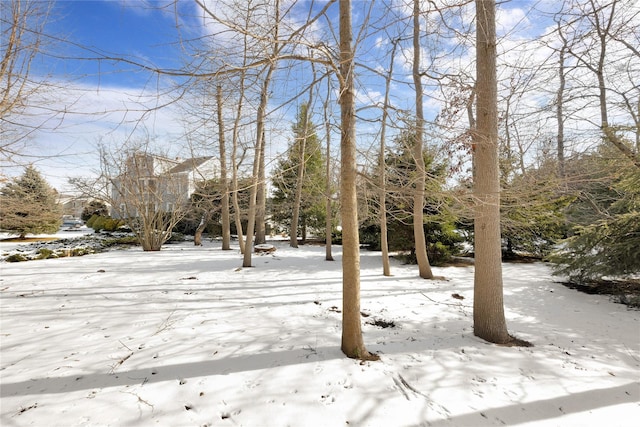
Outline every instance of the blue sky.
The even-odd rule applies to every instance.
[[[59,0],[54,3],[46,30],[53,37],[47,41],[46,53],[35,59],[31,72],[33,80],[44,79],[54,86],[35,101],[31,111],[33,123],[44,123],[41,129],[31,136],[21,164],[34,163],[53,187],[63,191],[72,189],[67,183],[68,177],[95,176],[99,168],[97,146],[100,142],[125,139],[139,122],[145,104],[167,83],[152,73],[142,71],[136,66],[114,61],[86,59],[100,57],[120,57],[160,68],[178,68],[183,61],[173,8],[165,8],[161,2],[145,2],[141,0]],[[178,132],[178,125],[168,114],[148,114],[149,118],[144,125],[146,132],[161,138],[172,132]],[[21,173],[23,167],[6,167],[2,164],[6,174],[13,176]],[[68,113],[54,116],[49,112],[57,109]]]
[[[59,102],[68,114],[51,129],[42,131],[34,139],[28,161],[34,161],[54,187],[65,190],[67,177],[93,175],[98,169],[97,145],[106,141],[120,141],[141,129],[153,138],[178,141],[183,128],[177,106],[143,115],[148,102],[177,79],[160,77],[129,64],[103,60],[72,60],[68,58],[105,56],[122,57],[156,67],[175,69],[180,67],[185,59],[179,36],[190,39],[206,33],[195,14],[197,9],[193,1],[179,1],[180,17],[176,18],[172,0],[147,1],[141,0],[59,0],[55,4],[48,32],[70,42],[56,44],[52,56],[43,56],[36,65],[35,73],[50,74],[54,80],[62,82],[63,90],[55,93],[47,102]],[[518,25],[529,34],[542,30],[541,22],[528,22],[525,11],[531,1],[512,1],[502,6],[500,31],[506,32]],[[272,98],[272,108],[281,100],[286,99],[308,79],[308,69],[299,69],[277,73]],[[271,124],[276,136],[267,140],[279,140],[280,146],[272,149],[274,155],[286,145],[286,134],[295,115],[295,103],[275,114],[281,122]],[[380,102],[384,84],[363,73],[358,95],[363,105]],[[362,50],[370,66],[388,66],[376,62],[383,49],[376,44],[377,36],[367,41]],[[412,97],[410,79],[405,75],[406,84],[395,84],[395,102],[411,105]],[[368,1],[354,1],[353,19],[355,32],[368,7]],[[426,97],[427,113],[435,114],[440,105]],[[332,26],[337,33],[337,2],[330,12]],[[363,123],[359,135],[374,131],[377,125]],[[398,58],[397,72],[407,72],[407,61]],[[299,2],[296,6],[303,10],[310,2]],[[382,17],[374,7],[374,20]],[[319,27],[326,29],[326,23],[319,23]],[[301,14],[296,18],[305,19],[307,15]],[[472,57],[463,59],[472,64]]]
[[[162,67],[175,68],[180,66],[179,34],[175,26],[175,19],[172,15],[173,8],[162,8],[160,3],[149,4],[143,1],[93,0],[63,0],[56,3],[52,30],[70,41],[87,49],[76,49],[72,46],[63,47],[63,52],[75,56],[98,56],[91,53],[93,49],[107,56],[124,57]],[[147,79],[132,66],[105,61],[88,61],[56,61],[55,73],[71,73],[76,76],[86,76],[86,82],[99,82],[110,85],[133,86],[143,84]]]

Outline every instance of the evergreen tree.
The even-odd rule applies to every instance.
[[[571,234],[558,251],[551,256],[550,260],[556,264],[556,273],[566,275],[573,281],[600,279],[604,276],[626,276],[640,273],[640,183],[640,171],[630,160],[611,148],[603,146],[598,152],[586,155],[579,159],[567,162],[567,171],[573,178],[572,189],[576,196],[567,213],[567,217],[573,227]]]
[[[86,222],[94,215],[105,216],[109,216],[109,210],[107,206],[104,202],[97,200],[93,200],[84,208],[81,215],[81,219]]]
[[[385,162],[388,195],[386,199],[386,206],[388,214],[388,244],[390,250],[410,251],[409,262],[416,263],[413,223],[413,189],[417,175],[413,152],[415,134],[410,130],[401,132],[387,152]],[[427,253],[430,261],[436,265],[445,262],[457,252],[457,245],[462,239],[455,231],[456,218],[451,208],[452,201],[443,191],[447,168],[447,164],[439,161],[425,148],[423,155],[427,178],[425,184],[426,201],[423,210],[423,219]],[[375,249],[379,249],[380,231],[377,214],[373,220],[366,222],[361,230],[362,242]]]
[[[296,190],[301,162],[303,166],[302,195],[300,202],[300,219],[299,223],[304,241],[307,228],[317,232],[325,227],[324,189],[326,185],[325,168],[325,160],[321,144],[314,126],[309,117],[307,104],[303,104],[298,111],[297,119],[292,128],[294,139],[286,153],[286,156],[279,161],[272,177],[272,181],[274,189],[272,203],[272,220],[286,227],[290,227],[292,211],[294,207]],[[291,235],[296,235],[299,230],[290,230]]]
[[[530,168],[524,173],[514,170],[509,179],[503,180],[501,194],[501,231],[502,243],[507,246],[503,250],[503,259],[512,259],[518,256],[515,252],[521,252],[538,257],[544,257],[548,255],[556,244],[566,235],[566,224],[564,211],[573,198],[563,190],[562,181],[557,176],[557,166],[554,161],[549,161],[536,168]]]
[[[47,183],[36,169],[32,166],[27,166],[23,175],[15,179],[0,190],[0,229],[17,234],[23,239],[29,234],[55,233],[59,228],[62,222],[62,210],[56,199],[56,193]]]

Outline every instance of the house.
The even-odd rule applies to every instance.
[[[63,216],[67,217],[76,218],[80,218],[85,207],[88,206],[92,199],[87,197],[72,194],[68,194],[58,193],[57,196],[58,203],[61,205],[63,212]]]
[[[111,216],[115,218],[132,217],[140,217],[141,210],[159,212],[157,211],[171,212],[180,206],[185,206],[196,189],[198,182],[214,179],[220,177],[220,163],[215,157],[199,157],[187,159],[173,159],[146,153],[134,153],[128,157],[119,176],[112,179],[112,203]]]

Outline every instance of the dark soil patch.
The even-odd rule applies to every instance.
[[[513,336],[510,336],[510,340],[507,342],[502,344],[498,344],[501,346],[508,347],[533,347],[533,344],[525,340],[523,340]]]
[[[565,286],[588,294],[603,295],[608,295],[612,301],[626,305],[631,308],[640,310],[640,279],[630,279],[626,280],[591,280],[580,283],[572,282],[559,282]]]
[[[541,261],[543,259],[539,256],[534,255],[517,253],[503,252],[502,257],[503,262],[508,263],[532,263]]]
[[[388,321],[380,319],[373,319],[365,323],[382,328],[392,328],[396,327],[396,323],[392,321]]]

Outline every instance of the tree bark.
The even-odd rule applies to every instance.
[[[416,117],[415,144],[413,148],[413,156],[416,163],[416,174],[413,210],[413,226],[416,258],[418,263],[419,277],[427,279],[433,279],[433,275],[426,250],[426,240],[424,230],[423,212],[424,208],[426,174],[423,153],[424,118],[423,107],[423,92],[420,69],[420,41],[419,37],[420,33],[420,0],[414,0],[413,13],[413,78],[415,87],[416,107]]]
[[[232,169],[232,200],[234,211],[234,222],[236,226],[236,232],[238,237],[238,241],[241,254],[245,254],[245,244],[243,236],[243,230],[240,206],[238,198],[239,189],[238,174],[239,163],[237,154],[239,143],[239,135],[240,123],[242,115],[243,103],[245,88],[245,71],[241,71],[239,78],[239,93],[232,135],[232,151],[231,155]],[[245,37],[245,55],[246,53],[246,35]],[[246,64],[246,55],[244,61]]]
[[[256,228],[255,239],[255,244],[266,244],[266,188],[265,165],[265,151],[266,142],[264,128],[263,126],[262,137],[262,148],[259,163],[258,183],[257,190]]]
[[[558,21],[558,32],[562,42],[563,43],[559,51],[559,85],[557,94],[556,107],[557,129],[557,151],[558,173],[561,178],[564,178],[565,174],[565,155],[564,126],[564,98],[566,82],[565,67],[565,57],[567,46],[567,41],[562,32],[560,21]]]
[[[380,137],[380,146],[378,164],[379,162],[379,188],[380,210],[379,214],[381,235],[381,243],[380,241],[382,255],[383,273],[384,276],[391,276],[389,255],[388,242],[387,211],[386,213],[386,166],[385,159],[386,149],[385,144],[388,113],[391,82],[393,74],[393,67],[398,40],[394,40],[390,59],[388,72],[385,78],[385,90]]]
[[[300,149],[299,150],[298,167],[296,179],[296,184],[290,230],[290,246],[294,248],[298,248],[298,239],[297,237],[299,225],[300,208],[302,197],[305,167],[306,143],[306,130],[307,122],[306,124],[307,117],[305,116],[305,123],[304,125],[305,129],[304,134],[299,144]],[[305,108],[305,115],[309,113]]]
[[[328,104],[331,94],[331,88],[330,80],[327,81],[327,97],[324,104],[325,137],[326,141],[325,177],[326,181],[325,194],[325,213],[326,217],[325,228],[325,261],[333,261],[334,259],[332,255],[332,199],[331,176],[331,160],[330,156],[331,152],[331,125],[329,119],[328,108]]]
[[[476,175],[474,181],[474,190],[476,202],[474,223],[475,243],[474,304],[474,335],[493,343],[508,343],[511,339],[508,333],[504,314],[501,254],[500,211],[500,188],[498,154],[497,105],[496,50],[495,0],[476,0],[476,97],[477,101],[476,128],[473,133],[476,162]]]
[[[216,96],[217,102],[217,112],[219,135],[220,172],[220,178],[223,189],[221,203],[222,240],[222,250],[230,250],[230,222],[229,199],[229,184],[227,176],[226,153],[226,145],[223,114],[222,109],[222,89],[220,84],[218,84]]]
[[[341,87],[339,100],[341,109],[341,169],[340,190],[343,250],[343,293],[342,340],[341,349],[347,357],[366,360],[376,359],[378,357],[371,354],[365,349],[361,328],[360,301],[360,269],[356,179],[357,175],[355,133],[355,96],[353,68],[354,64],[354,54],[352,44],[351,0],[339,0],[340,16],[340,81]]]
[[[303,134],[298,144],[299,148],[298,168],[296,178],[296,185],[291,223],[290,236],[290,246],[294,248],[298,248],[298,241],[297,236],[299,225],[300,214],[306,166],[306,145],[309,134],[309,112],[313,99],[313,84],[309,90],[309,98],[306,104],[302,106],[303,120]],[[306,240],[306,224],[303,224],[302,243],[304,244]]]
[[[194,238],[194,245],[197,246],[201,246],[202,244],[202,236],[203,232],[206,227],[210,217],[210,212],[205,210],[202,215],[201,220],[195,231]]]
[[[256,130],[256,140],[254,157],[253,174],[249,206],[247,232],[243,262],[243,267],[252,267],[252,261],[253,241],[256,222],[258,187],[260,183],[260,175],[265,173],[261,169],[261,165],[264,161],[264,128],[266,117],[266,111],[269,93],[269,89],[272,75],[276,67],[277,63],[276,59],[279,48],[278,37],[280,21],[280,5],[279,0],[276,0],[274,7],[276,16],[275,16],[273,40],[273,49],[271,53],[271,60],[269,64],[266,68],[266,74],[262,83],[259,106],[257,111]]]

